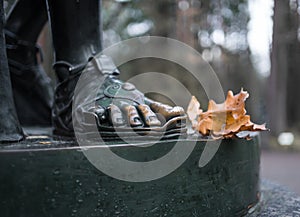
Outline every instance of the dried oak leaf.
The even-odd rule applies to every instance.
[[[197,128],[198,123],[197,120],[198,116],[203,112],[200,108],[200,104],[196,98],[197,97],[193,96],[192,97],[187,109],[187,113],[188,117],[192,124],[193,129]]]
[[[242,131],[258,131],[267,130],[265,124],[261,125],[254,124],[250,120],[250,116],[246,114],[245,105],[245,101],[249,96],[248,92],[242,89],[240,93],[234,96],[232,91],[228,91],[227,97],[224,103],[218,104],[211,100],[209,101],[208,108],[207,112],[203,112],[200,108],[200,104],[195,97],[193,97],[188,107],[188,116],[192,123],[193,129],[199,131],[203,135],[210,135],[214,138],[229,138],[236,137],[236,134]],[[249,136],[244,137],[248,138]]]

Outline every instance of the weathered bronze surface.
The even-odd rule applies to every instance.
[[[76,87],[74,101],[74,107],[76,107],[73,112],[75,118],[73,121],[76,130],[88,134],[94,133],[98,135],[98,130],[105,139],[116,140],[119,136],[128,138],[132,140],[136,140],[136,131],[140,134],[146,134],[152,137],[177,137],[186,133],[186,116],[183,109],[180,106],[172,107],[161,104],[160,111],[157,110],[158,116],[149,106],[153,101],[144,96],[144,94],[135,88],[132,84],[122,82],[117,76],[116,66],[112,63],[111,58],[104,55],[98,55],[90,61],[85,68]],[[56,93],[63,92],[57,97],[54,109],[54,123],[57,135],[65,134],[65,131],[73,131],[72,124],[64,124],[73,120],[67,117],[71,114],[71,109],[72,103],[65,103],[74,98],[66,97],[63,93],[65,85],[73,80],[69,81],[58,86]],[[92,130],[90,126],[94,125],[97,124]],[[164,117],[168,115],[168,119]],[[70,107],[67,110],[66,106]]]
[[[17,141],[23,139],[23,132],[20,126],[17,116],[13,100],[12,90],[11,85],[6,53],[4,36],[3,33],[4,15],[3,4],[3,0],[0,0],[0,142],[11,141]]]
[[[127,114],[127,120],[130,125],[130,126],[134,127],[138,126],[142,126],[143,123],[141,122],[141,118],[139,117],[138,112],[136,108],[137,107],[131,106],[133,105],[128,105],[127,107],[126,105],[124,109]]]
[[[50,80],[43,68],[42,63],[38,61],[37,55],[43,56],[39,47],[33,43],[19,39],[15,34],[7,31],[5,31],[8,63],[13,91],[13,95],[18,116],[21,124],[27,126],[32,126],[36,125],[43,126],[51,126],[51,109],[53,101],[53,88]]]
[[[105,217],[124,216],[128,217],[153,216],[241,216],[246,213],[249,207],[257,202],[259,190],[259,145],[258,138],[248,141],[240,139],[228,140],[223,140],[219,150],[210,162],[203,168],[198,168],[198,162],[205,145],[205,140],[199,141],[189,158],[176,170],[163,178],[153,181],[141,183],[124,182],[110,177],[97,170],[85,157],[79,148],[71,142],[63,142],[46,139],[33,139],[26,142],[4,146],[0,150],[0,193],[1,197],[0,208],[2,217],[37,216],[74,216],[87,217],[94,216]],[[142,161],[147,161],[161,157],[173,147],[174,140],[160,142],[148,148],[141,148],[128,145],[110,148],[113,152],[129,160]],[[180,141],[188,147],[194,141],[188,139]],[[101,149],[101,145],[93,148]]]
[[[172,107],[158,102],[152,102],[150,105],[151,109],[156,113],[159,113],[163,115],[166,120],[169,120],[174,117],[179,116],[184,114],[185,112],[183,108],[179,106]]]
[[[24,0],[14,6],[8,18],[6,27],[7,39],[7,50],[9,54],[9,61],[14,87],[14,95],[20,116],[23,124],[33,122],[37,125],[49,123],[50,112],[52,112],[53,133],[58,136],[69,137],[74,137],[74,133],[72,117],[72,105],[76,95],[74,92],[78,80],[84,69],[92,79],[95,74],[106,79],[104,83],[92,81],[81,89],[89,89],[93,85],[102,86],[96,96],[91,101],[103,109],[101,113],[90,111],[94,104],[88,108],[79,105],[74,109],[86,109],[87,113],[92,114],[96,118],[98,130],[91,133],[108,133],[107,136],[112,140],[117,137],[114,133],[113,125],[117,127],[126,126],[121,129],[123,136],[132,137],[132,131],[137,130],[141,133],[156,137],[161,136],[163,131],[167,131],[169,137],[177,137],[186,132],[184,110],[179,107],[170,107],[157,103],[155,108],[160,115],[156,115],[149,106],[153,102],[148,99],[130,83],[123,83],[116,77],[119,73],[112,61],[109,57],[96,55],[102,51],[101,5],[101,1],[88,0],[84,1],[67,0],[63,1],[47,0],[48,13],[51,26],[52,36],[55,53],[54,69],[58,80],[54,95],[54,102],[52,107],[51,92],[45,74],[37,60],[36,54],[40,51],[35,45],[38,34],[46,20],[45,4],[39,0]],[[125,106],[135,106],[136,111],[126,112]],[[83,118],[78,123],[85,128],[87,124]],[[32,23],[33,29],[29,34],[29,27]],[[30,3],[37,2],[31,9]],[[35,18],[41,18],[38,22],[34,23]],[[33,13],[40,8],[41,9],[37,14]],[[21,11],[24,6],[25,10]]]
[[[156,116],[156,115],[151,109],[148,105],[142,105],[144,104],[140,105],[139,104],[138,108],[140,111],[145,122],[146,126],[161,126],[161,123]]]
[[[53,95],[53,89],[49,79],[42,66],[43,56],[41,49],[36,43],[39,36],[47,20],[46,1],[40,0],[25,0],[21,1],[16,1],[12,9],[8,14],[5,24],[5,29],[6,45],[9,68],[13,90],[13,95],[18,116],[21,124],[28,126],[38,125],[51,126],[51,111]]]

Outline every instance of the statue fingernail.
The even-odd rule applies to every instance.
[[[142,121],[141,121],[137,111],[135,107],[136,106],[129,105],[125,107],[125,112],[126,110],[127,114],[129,125],[133,127],[140,126],[143,124]]]
[[[109,111],[110,121],[112,125],[119,126],[124,124],[125,122],[122,115],[121,110],[119,109],[120,108],[114,105],[112,103],[109,107]]]

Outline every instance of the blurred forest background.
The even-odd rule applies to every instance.
[[[188,44],[201,53],[204,59],[211,64],[218,76],[225,93],[230,90],[237,94],[242,87],[250,93],[250,97],[247,101],[247,109],[254,122],[259,123],[266,122],[271,131],[263,134],[263,146],[269,148],[300,149],[300,100],[298,87],[300,79],[300,0],[103,0],[102,16],[103,20],[103,34],[104,48],[122,40],[134,37],[148,35],[163,36],[173,38]],[[183,84],[195,95],[199,98],[202,106],[206,109],[207,101],[205,94],[197,82],[191,76],[185,76],[183,68],[171,63],[162,64],[158,61],[155,67],[145,68],[144,64],[138,61],[123,67],[122,71],[126,72],[121,75],[125,80],[139,73],[153,70],[166,73],[180,79]],[[38,42],[44,49],[45,57],[44,66],[51,76],[53,55],[51,45],[51,37],[47,25]],[[6,2],[6,12],[10,8],[14,1],[10,0]]]

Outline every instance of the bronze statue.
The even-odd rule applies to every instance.
[[[134,128],[142,132],[150,132],[154,129],[158,130],[167,129],[169,137],[173,135],[178,135],[183,132],[181,128],[185,126],[185,114],[182,107],[171,107],[151,100],[147,98],[131,84],[122,82],[118,78],[119,72],[109,57],[103,56],[95,57],[102,49],[101,10],[101,0],[66,0],[62,1],[50,0],[19,0],[14,6],[8,17],[5,27],[5,31],[8,61],[18,113],[24,109],[36,109],[35,113],[20,121],[24,123],[32,121],[36,123],[45,124],[49,122],[50,110],[52,113],[53,135],[73,137],[74,133],[72,121],[72,103],[75,87],[83,69],[87,67],[91,74],[97,70],[97,66],[94,62],[101,62],[113,70],[107,73],[101,72],[106,80],[99,91],[100,97],[96,100],[97,108],[91,107],[84,107],[84,113],[91,113],[96,117],[99,131],[104,133],[108,138],[116,138],[112,125],[118,128],[124,128],[124,133],[131,134],[125,129]],[[54,92],[54,101],[52,106],[52,94],[49,80],[37,59],[37,55],[40,51],[39,47],[35,45],[39,34],[47,20],[49,16],[55,55],[54,69],[57,77],[57,86]],[[117,100],[118,104],[112,104],[112,100],[116,97],[113,92],[108,92],[117,86],[119,91],[125,96]],[[30,101],[24,102],[25,95],[29,91],[33,92]],[[158,117],[155,113],[160,113],[163,119]],[[28,91],[21,91],[27,88]],[[137,102],[136,97],[140,98]],[[14,125],[18,126],[17,121]]]

